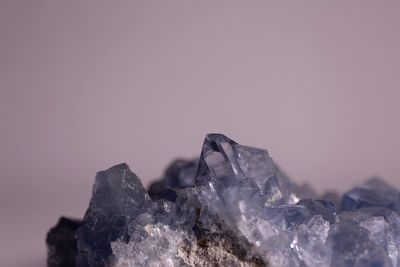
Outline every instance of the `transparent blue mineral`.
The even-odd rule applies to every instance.
[[[377,206],[386,207],[400,213],[400,195],[399,191],[395,189],[391,186],[386,183],[380,178],[372,178],[363,184],[353,189],[345,194],[342,201],[342,210],[356,210],[363,207]]]
[[[167,168],[162,179],[159,181],[152,184],[149,189],[149,193],[150,197],[154,200],[159,199],[167,199],[175,202],[177,196],[174,189],[185,188],[194,186],[196,172],[198,164],[198,159],[194,160],[189,160],[177,159]]]
[[[201,201],[209,206],[218,213],[227,213],[226,216],[233,215],[238,208],[237,202],[243,201],[247,204],[257,209],[266,206],[278,204],[288,204],[292,193],[289,179],[278,171],[272,160],[269,156],[267,150],[240,145],[223,135],[219,134],[209,134],[205,139],[202,150],[195,182],[199,197]]]
[[[109,169],[98,173],[94,182],[92,197],[87,211],[78,231],[78,239],[79,261],[79,266],[97,266],[106,265],[112,252],[110,242],[119,239],[126,241],[129,240],[128,231],[128,221],[135,219],[138,215],[151,207],[152,203],[146,191],[138,177],[132,172],[126,164],[120,164]]]
[[[385,251],[385,254],[388,255],[394,266],[398,266],[399,258],[398,252],[400,248],[400,215],[396,212],[384,207],[367,207],[361,208],[356,211],[345,211],[340,214],[340,220],[352,221],[359,225],[368,231],[369,237],[376,244]]]
[[[279,205],[265,208],[265,213],[264,218],[268,221],[274,225],[278,226],[281,231],[289,230],[293,230],[302,224],[307,224],[315,215],[320,215],[323,220],[331,224],[335,223],[336,217],[336,209],[332,203],[324,200],[303,199],[293,205]]]
[[[348,192],[341,198],[334,191],[319,197],[309,184],[297,185],[273,161],[266,150],[242,145],[221,134],[208,134],[205,139],[199,158],[194,160],[176,160],[166,170],[161,180],[152,184],[147,192],[137,176],[124,163],[97,174],[89,207],[78,229],[77,238],[77,266],[288,266],[292,267],[317,266],[400,266],[400,193],[381,179],[374,178]],[[62,255],[49,252],[49,262],[55,263]],[[62,244],[52,235],[53,244]]]
[[[333,225],[328,238],[327,245],[332,251],[332,260],[331,265],[336,266],[392,266],[388,255],[382,247],[371,238],[371,232],[353,220],[341,220],[338,224]]]

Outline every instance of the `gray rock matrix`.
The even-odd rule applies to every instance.
[[[101,266],[279,266],[400,266],[400,192],[378,178],[373,178],[348,192],[341,198],[335,192],[328,192],[319,197],[309,185],[297,185],[276,166],[266,150],[241,145],[221,134],[208,134],[205,139],[199,160],[177,160],[168,167],[162,179],[154,184],[146,191],[139,178],[124,164],[117,165],[97,174],[89,207],[81,223],[64,218],[48,234],[47,242],[49,250],[48,266],[70,266],[75,264],[80,267]]]

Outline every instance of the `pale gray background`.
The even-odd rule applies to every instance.
[[[193,156],[199,153],[204,136],[209,132],[223,132],[240,143],[267,148],[272,156],[296,181],[310,181],[320,191],[329,188],[344,190],[372,175],[378,174],[400,187],[399,101],[400,97],[400,1],[97,1],[4,1],[0,3],[0,174],[1,244],[0,257],[2,266],[43,266],[45,262],[44,234],[63,215],[81,217],[87,207],[95,172],[121,162],[127,162],[146,184],[160,174],[165,166],[176,156]]]

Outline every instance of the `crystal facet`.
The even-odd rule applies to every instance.
[[[355,210],[363,207],[376,206],[386,207],[391,209],[397,212],[400,212],[400,195],[399,191],[386,184],[382,179],[378,178],[372,178],[363,184],[353,189],[345,194],[342,201],[342,210]]]
[[[112,253],[110,243],[118,239],[125,241],[129,240],[128,231],[128,223],[151,206],[152,204],[151,200],[138,177],[130,171],[129,167],[125,164],[120,164],[109,169],[98,173],[93,188],[93,192],[89,207],[78,230],[78,240],[79,260],[80,266],[95,266],[107,264]]]

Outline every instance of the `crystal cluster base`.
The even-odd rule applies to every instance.
[[[48,234],[48,266],[281,266],[400,266],[400,192],[378,178],[371,179],[341,196],[333,192],[328,192],[319,197],[309,185],[298,185],[285,175],[273,161],[266,150],[240,145],[222,134],[209,134],[205,139],[199,160],[177,160],[169,166],[161,180],[151,185],[147,192],[139,178],[123,163],[97,174],[89,207],[81,222],[63,218]]]

